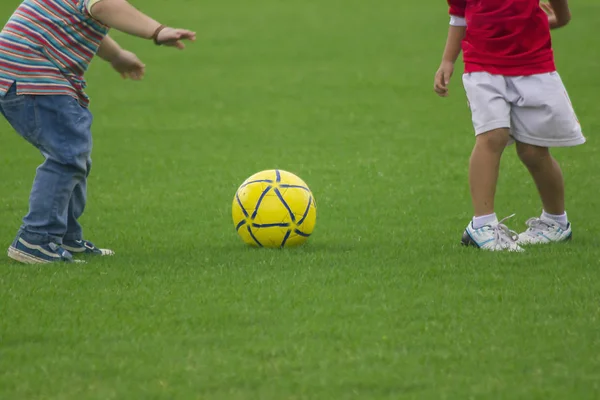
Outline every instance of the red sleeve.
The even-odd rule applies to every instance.
[[[466,4],[467,0],[447,0],[449,5],[449,14],[455,16],[464,18],[465,16]]]

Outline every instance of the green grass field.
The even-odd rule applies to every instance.
[[[466,167],[474,139],[458,69],[449,99],[438,99],[432,92],[433,75],[438,66],[448,24],[445,1],[426,0],[416,2],[340,0],[168,1],[150,0],[136,4],[165,23],[196,29],[200,39],[185,52],[154,48],[153,44],[114,34],[124,46],[138,53],[148,65],[147,79],[141,83],[124,82],[101,61],[94,62],[87,77],[95,120],[94,163],[84,224],[88,238],[119,253],[112,259],[92,259],[87,265],[21,266],[0,258],[0,398],[9,400],[202,399],[596,399],[600,397],[600,256],[598,102],[600,55],[597,24],[600,8],[596,0],[573,1],[573,25],[554,33],[557,62],[589,140],[585,147],[556,151],[567,181],[569,215],[575,230],[573,243],[529,250],[523,254],[490,254],[462,248],[458,242],[471,214]],[[231,201],[238,185],[254,172],[272,167],[294,171],[310,185],[320,205],[316,232],[306,247],[286,251],[248,249],[237,236],[231,220]],[[26,211],[28,193],[40,156],[0,120],[0,244],[8,247]],[[526,219],[542,211],[532,181],[511,148],[504,157],[497,203],[500,216],[516,213],[509,226],[522,231]],[[6,21],[18,0],[5,0],[0,6],[0,17]]]

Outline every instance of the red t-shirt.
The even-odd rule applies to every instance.
[[[540,8],[539,0],[448,0],[450,15],[465,18],[467,23],[466,34],[462,47],[466,73],[475,72],[487,72],[493,74],[509,76],[524,76],[556,71],[548,19],[544,11]]]

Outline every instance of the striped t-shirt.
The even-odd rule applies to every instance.
[[[15,82],[18,95],[67,95],[77,98],[82,106],[87,107],[89,100],[84,91],[86,85],[83,75],[97,51],[109,28],[91,17],[87,8],[88,0],[24,0],[12,16],[0,34],[0,96],[4,96]]]

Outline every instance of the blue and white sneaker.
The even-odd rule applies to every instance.
[[[477,229],[474,228],[472,222],[466,227],[462,239],[462,244],[466,246],[471,246],[490,251],[502,251],[521,252],[525,250],[519,246],[517,233],[509,229],[503,222],[512,216],[500,220],[496,220],[490,224]]]
[[[76,240],[72,241],[63,241],[62,247],[66,250],[70,252],[75,255],[80,254],[87,254],[103,256],[112,256],[116,253],[114,251],[107,249],[102,249],[98,248],[92,243],[88,241],[84,240]]]
[[[8,257],[21,263],[28,264],[45,264],[59,262],[75,262],[71,254],[66,250],[60,246],[54,243],[50,243],[42,245],[32,244],[18,236],[8,249]]]
[[[530,218],[526,223],[528,227],[526,231],[519,235],[518,243],[521,245],[526,245],[543,244],[568,241],[572,239],[572,230],[570,222],[564,229],[554,221],[542,218]]]

